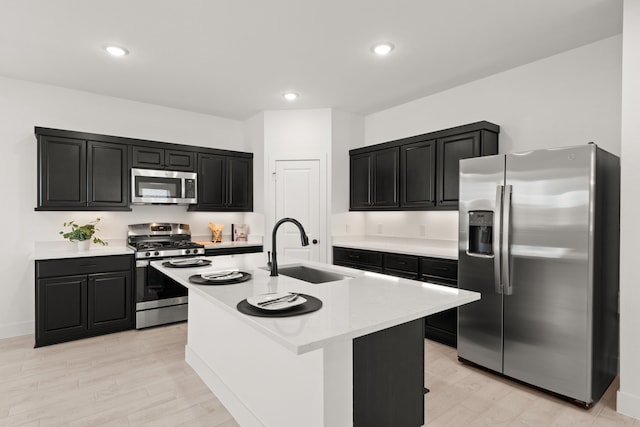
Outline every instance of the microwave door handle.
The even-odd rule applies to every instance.
[[[501,272],[501,263],[502,259],[501,252],[501,233],[502,211],[503,202],[504,186],[498,185],[496,189],[496,194],[493,229],[492,248],[494,256],[494,286],[496,294],[502,294],[503,292]]]

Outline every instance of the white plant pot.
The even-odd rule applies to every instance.
[[[91,248],[90,247],[91,240],[87,239],[87,240],[80,241],[76,241],[77,249],[79,251],[87,251]]]

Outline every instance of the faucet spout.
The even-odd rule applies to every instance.
[[[309,240],[307,235],[301,223],[293,218],[282,218],[275,224],[272,233],[272,240],[271,263],[271,269],[270,276],[278,276],[278,269],[276,251],[276,236],[278,228],[285,222],[290,222],[297,226],[300,232],[302,246],[309,246]]]

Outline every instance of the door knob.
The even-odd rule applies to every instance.
[[[318,240],[317,239],[313,239],[312,242],[314,244],[318,244]]]

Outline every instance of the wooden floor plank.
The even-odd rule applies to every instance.
[[[136,331],[129,331],[34,349],[32,335],[0,340],[0,426],[172,426],[240,427],[239,425],[184,360],[187,329],[185,323]],[[432,391],[425,395],[425,425],[431,427],[505,426],[540,427],[546,426],[640,427],[640,421],[615,412],[618,381],[614,381],[601,400],[591,410],[585,410],[552,396],[457,361],[456,349],[426,340],[425,345],[425,385]]]

